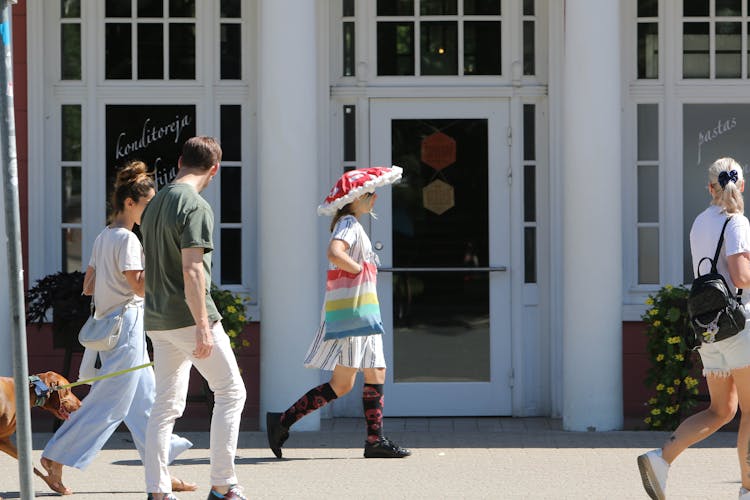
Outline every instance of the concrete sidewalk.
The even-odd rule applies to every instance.
[[[326,419],[320,432],[293,432],[284,448],[284,459],[276,460],[268,448],[264,432],[241,432],[236,463],[239,479],[250,499],[646,499],[636,465],[636,456],[661,444],[668,433],[640,431],[585,433],[561,431],[559,420],[494,418],[386,418],[386,434],[400,444],[411,448],[414,456],[398,460],[363,459],[364,428],[361,419]],[[671,469],[668,490],[670,499],[736,499],[740,488],[735,432],[720,432],[685,452]],[[75,493],[70,500],[103,498],[124,499],[144,499],[143,469],[128,433],[116,433],[86,472],[65,467],[65,482]],[[175,476],[199,483],[199,492],[178,494],[181,500],[205,499],[208,492],[209,461],[207,432],[181,433],[196,443],[194,448],[182,454],[170,469]],[[17,462],[4,454],[0,456],[0,498],[19,498]],[[36,464],[50,433],[34,434],[34,459]],[[38,477],[33,478],[38,497],[55,496]]]

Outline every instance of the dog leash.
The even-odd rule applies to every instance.
[[[145,364],[121,370],[111,373],[71,383],[65,385],[52,387],[51,391],[52,390],[57,391],[78,386],[121,375],[130,372],[149,367],[153,366],[154,362],[150,362]]]

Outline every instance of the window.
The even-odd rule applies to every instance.
[[[355,9],[354,0],[342,0],[342,23],[343,69],[342,76],[347,77],[355,76],[355,62],[356,58],[355,41]]]
[[[537,171],[536,160],[536,106],[532,104],[523,104],[523,184],[524,212],[524,283],[537,283],[537,216],[536,175]]]
[[[638,0],[637,11],[637,77],[640,79],[657,79],[659,75],[659,35],[658,8],[658,0]]]
[[[452,75],[502,75],[501,47],[502,17],[500,0],[422,0],[418,2],[411,0],[377,0],[376,16],[377,46],[377,72],[379,76],[403,76],[422,75],[429,76]],[[528,0],[523,7],[528,7]]]
[[[659,256],[659,109],[658,104],[637,104],[637,152],[636,159],[637,213],[637,284],[656,284],[660,283]]]
[[[196,41],[195,0],[105,0],[105,50],[104,59],[105,79],[110,80],[128,80],[133,79],[148,80],[177,79],[194,80],[196,76]]]
[[[62,132],[60,157],[61,161],[61,202],[62,252],[61,259],[63,271],[70,272],[82,269],[82,186],[81,182],[82,138],[82,106],[75,104],[65,104],[60,107],[60,124]]]
[[[61,0],[60,23],[60,32],[61,72],[60,76],[61,80],[81,80],[82,71],[81,48],[81,9],[80,0]]]
[[[740,0],[682,0],[682,58],[683,66],[682,76],[686,79],[730,79],[747,78],[747,64],[743,64],[743,46],[747,48],[747,35],[749,22],[747,2]]]

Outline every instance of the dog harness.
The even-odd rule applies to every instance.
[[[35,399],[34,406],[39,407],[43,406],[50,395],[51,390],[39,377],[35,375],[31,375],[29,378],[29,387],[34,389]]]

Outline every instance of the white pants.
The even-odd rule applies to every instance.
[[[216,322],[212,328],[214,346],[209,358],[196,359],[192,354],[196,344],[194,326],[171,330],[146,332],[152,341],[154,353],[154,369],[156,381],[155,399],[148,424],[145,474],[147,491],[153,493],[171,492],[171,479],[167,467],[169,443],[175,420],[181,416],[185,407],[191,365],[195,367],[206,380],[214,395],[215,400],[210,431],[211,485],[237,484],[234,464],[241,416],[246,396],[246,392],[230,342],[220,322]]]

